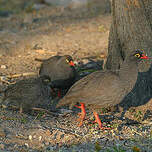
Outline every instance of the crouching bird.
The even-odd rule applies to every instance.
[[[43,76],[44,77],[34,78],[30,78],[21,80],[9,86],[8,87],[7,89],[1,92],[0,91],[1,99],[1,104],[7,107],[12,106],[19,108],[21,114],[24,111],[32,110],[31,109],[41,105],[45,105],[46,102],[49,102],[51,95],[50,88],[47,84],[51,81],[49,77]]]
[[[138,73],[138,62],[139,62],[143,59],[148,59],[148,57],[140,50],[136,50],[127,56],[121,66],[119,71],[114,72],[109,70],[105,71],[97,71],[90,74],[90,75],[86,76],[78,81],[72,86],[64,97],[56,106],[57,108],[62,106],[67,105],[71,108],[79,102],[80,106],[75,106],[81,109],[80,122],[79,126],[81,126],[86,115],[85,106],[93,111],[94,117],[95,115],[95,120],[98,124],[101,129],[108,129],[110,128],[103,127],[101,121],[97,112],[97,110],[103,108],[101,107],[106,107],[113,106],[120,103],[121,101],[124,97],[126,95],[131,91],[135,84],[137,79]]]
[[[72,57],[68,55],[63,55],[65,56],[54,56],[47,59],[42,60],[40,59],[36,59],[34,60],[41,61],[42,63],[39,71],[39,75],[42,76],[46,76],[50,77],[51,81],[50,86],[53,90],[55,88],[61,90],[57,93],[60,98],[61,94],[60,91],[66,89],[68,89],[72,86],[75,81],[77,74],[77,73],[74,66],[75,66],[73,61]]]

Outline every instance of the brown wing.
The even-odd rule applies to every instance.
[[[5,95],[4,100],[8,99],[14,103],[18,104],[22,103],[23,105],[27,105],[27,104],[31,106],[35,104],[37,104],[38,101],[41,93],[41,89],[39,79],[38,80],[32,79],[25,79],[27,80],[22,80],[18,82],[17,83],[10,86],[5,90]]]
[[[55,56],[51,57],[47,59],[43,60],[43,61],[40,68],[39,74],[42,75],[49,75],[47,74],[51,73],[52,69],[53,71],[52,67],[53,69],[55,65],[61,57],[62,56]]]
[[[71,106],[72,106],[78,102],[82,102],[88,104],[92,104],[97,103],[99,104],[101,100],[106,101],[107,96],[111,96],[111,93],[109,92],[115,92],[115,88],[117,87],[118,89],[119,85],[117,82],[119,81],[119,77],[114,73],[109,71],[105,72],[97,71],[83,78],[75,83],[70,89],[66,95],[60,102],[57,106],[58,107],[63,106],[61,105],[71,104]]]

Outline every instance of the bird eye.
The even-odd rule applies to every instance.
[[[134,55],[136,56],[134,57],[140,58],[140,54],[138,53]]]
[[[66,59],[66,62],[69,63],[69,61],[70,60]]]

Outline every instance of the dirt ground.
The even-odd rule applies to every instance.
[[[76,122],[78,112],[75,107],[71,112],[66,107],[64,112],[60,110],[51,114],[43,112],[19,114],[17,110],[0,109],[0,151],[8,151],[23,152],[30,151],[34,152],[44,151],[48,152],[57,151],[69,152],[73,151],[92,152],[106,151],[113,152],[113,151],[120,152],[126,151],[143,152],[148,152],[152,151],[152,111],[147,109],[151,107],[151,101],[143,107],[133,108],[126,112],[125,118],[120,118],[121,113],[114,113],[110,111],[105,111],[103,116],[101,116],[104,125],[108,124],[113,128],[110,130],[99,130],[97,125],[89,122],[93,120],[92,113],[88,112],[87,117],[82,127],[78,127]],[[111,17],[110,13],[97,12],[93,10],[77,11],[68,9],[56,8],[49,6],[45,6],[45,8],[28,13],[23,11],[18,14],[12,14],[7,17],[0,17],[0,72],[1,76],[9,76],[17,74],[37,76],[40,65],[40,62],[35,61],[35,58],[44,59],[54,55],[61,55],[68,54],[72,56],[77,63],[81,62],[89,62],[84,58],[90,58],[96,61],[99,60],[105,60],[107,55],[109,28],[110,30]],[[8,84],[6,82],[2,81],[0,85],[2,91]],[[23,79],[23,76],[19,76],[18,78],[10,79],[9,82],[16,81],[19,79]]]

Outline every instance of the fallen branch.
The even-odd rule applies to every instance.
[[[24,76],[22,77],[27,76],[36,76],[38,74],[34,72],[26,72],[28,73],[16,74],[6,75],[6,77],[10,79],[13,78],[21,77]]]

